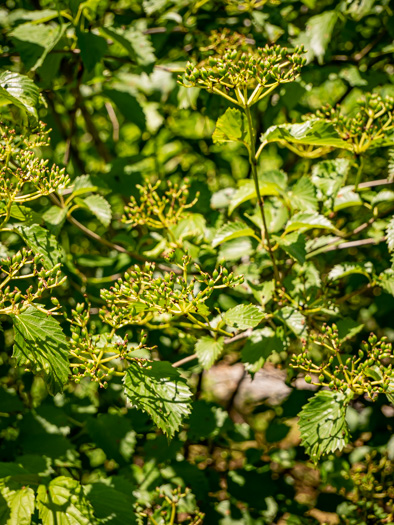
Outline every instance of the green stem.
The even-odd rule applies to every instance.
[[[254,129],[250,109],[247,105],[244,108],[247,118],[250,141],[248,150],[249,152],[249,161],[251,166],[253,179],[255,187],[263,226],[262,232],[262,239],[266,240],[269,254],[273,265],[274,276],[276,281],[280,283],[280,277],[271,243],[264,210],[264,201],[260,191],[257,173],[257,166]]]

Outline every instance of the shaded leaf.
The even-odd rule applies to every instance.
[[[134,123],[143,130],[146,126],[146,119],[145,114],[140,104],[134,94],[126,87],[121,85],[117,85],[112,88],[107,88],[103,90],[103,95],[109,98],[114,103],[125,118],[129,121]]]
[[[105,38],[99,36],[91,32],[83,31],[77,31],[77,36],[78,46],[80,50],[82,60],[87,70],[91,71],[95,66],[102,58],[106,52],[108,47]]]
[[[282,238],[279,238],[278,242],[285,252],[302,265],[305,263],[306,257],[306,237],[302,234],[298,232],[293,232]]]
[[[124,377],[125,393],[133,405],[149,414],[157,426],[169,437],[173,437],[176,432],[180,427],[183,420],[191,411],[190,402],[192,394],[184,378],[180,375],[179,371],[168,362],[156,361],[142,364],[142,366],[136,362],[131,363]]]
[[[133,60],[140,65],[148,65],[154,63],[156,59],[153,46],[148,35],[145,35],[142,31],[135,27],[129,27],[125,29],[110,27],[100,27],[100,33],[121,45]]]
[[[275,351],[279,352],[283,350],[283,343],[271,328],[266,327],[264,328],[255,330],[249,337],[241,352],[241,359],[248,371],[255,373],[263,366],[266,360],[274,350]]]
[[[239,222],[228,223],[223,226],[216,232],[212,242],[212,246],[215,247],[227,241],[241,237],[247,237],[254,236],[254,232],[252,228],[248,227],[245,223],[238,221]]]
[[[55,237],[47,230],[36,224],[30,225],[32,226],[19,225],[18,228],[23,238],[27,245],[34,253],[42,256],[44,266],[48,269],[63,261],[63,252]]]
[[[11,315],[14,326],[14,341],[13,356],[16,360],[18,365],[25,366],[31,363],[35,371],[43,373],[48,386],[49,391],[54,394],[63,390],[63,385],[67,382],[70,371],[68,361],[69,357],[67,340],[57,320],[31,306],[26,311],[16,315]]]
[[[306,320],[302,313],[296,309],[289,306],[287,306],[282,308],[275,313],[275,317],[276,317],[284,322],[297,336],[301,336],[306,330]]]

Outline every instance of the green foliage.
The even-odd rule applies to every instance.
[[[392,410],[394,401],[392,312],[394,307],[393,158],[392,15],[388,1],[235,1],[145,0],[141,2],[60,1],[55,8],[44,0],[6,0],[0,11],[1,40],[0,105],[0,520],[1,524],[225,524],[246,523],[383,525],[394,521]]]

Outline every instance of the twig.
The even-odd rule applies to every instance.
[[[191,355],[186,357],[172,364],[173,367],[178,367],[191,361],[197,358],[198,357],[197,354],[193,354]]]
[[[327,247],[324,251],[324,253],[338,249],[344,249],[362,246],[374,244],[378,244],[384,241],[388,238],[385,236],[377,239],[373,238],[363,239],[355,241],[352,241],[340,244],[336,246],[331,246]]]

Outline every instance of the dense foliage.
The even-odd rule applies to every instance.
[[[394,86],[392,9],[388,0],[100,0],[78,1],[6,0],[0,9],[1,42],[0,77],[1,124],[0,151],[0,323],[0,523],[8,525],[158,524],[386,524],[394,522],[394,370],[394,264]]]

